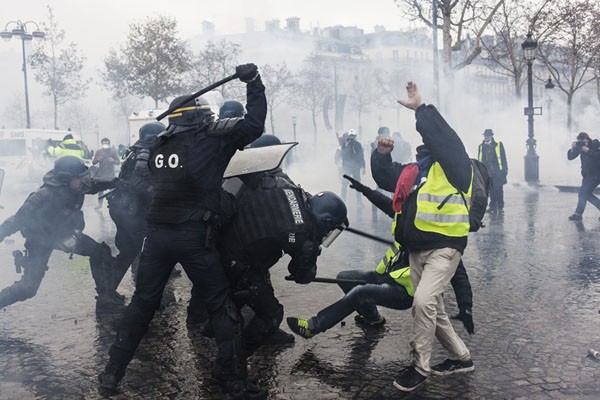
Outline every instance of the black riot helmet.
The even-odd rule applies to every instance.
[[[345,204],[341,198],[334,193],[329,191],[324,191],[316,194],[309,199],[312,213],[316,216],[321,233],[322,239],[322,245],[327,248],[349,224],[347,217],[347,209]]]
[[[245,109],[243,105],[239,102],[234,100],[228,100],[223,103],[219,110],[219,119],[230,118],[234,118],[243,117],[245,114]]]
[[[258,138],[251,143],[248,147],[253,148],[265,147],[274,145],[278,145],[282,143],[281,142],[279,138],[274,135],[268,134],[263,134]]]
[[[139,140],[145,140],[151,137],[156,137],[160,133],[166,129],[165,125],[159,122],[152,122],[143,125],[139,130]]]
[[[197,97],[199,98],[192,99],[179,106],[168,115],[169,125],[186,126],[194,126],[198,125],[202,126],[213,122],[214,118],[214,113],[212,112],[208,103],[203,97]],[[179,96],[170,103],[170,107],[174,106],[189,96]]]
[[[84,164],[83,160],[75,156],[70,155],[66,155],[58,158],[54,164],[54,175],[57,180],[62,183],[69,183],[71,179],[78,177],[82,177],[88,174],[88,167]]]

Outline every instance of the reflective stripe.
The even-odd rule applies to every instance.
[[[471,183],[467,192],[462,194],[466,199],[463,201],[461,194],[448,180],[439,162],[434,162],[430,168],[425,183],[418,189],[417,204],[417,208],[414,223],[416,229],[425,232],[432,232],[451,237],[463,237],[467,236],[470,228],[469,217],[469,209],[471,201],[472,183],[473,172],[471,167]]]
[[[432,202],[437,204],[441,204],[443,202],[453,204],[460,204],[464,205],[464,202],[461,196],[457,194],[450,195],[450,197],[447,195],[435,195],[428,193],[419,193],[418,198],[419,201],[425,201]],[[468,199],[467,202],[470,203],[470,197],[465,197],[465,199]]]
[[[444,223],[469,223],[469,215],[467,214],[447,215],[449,214],[435,214],[423,212],[418,212],[416,218],[425,221]]]

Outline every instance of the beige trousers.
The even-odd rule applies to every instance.
[[[412,363],[419,373],[426,376],[430,373],[430,360],[434,335],[442,345],[449,353],[449,358],[455,360],[470,360],[470,352],[454,330],[444,308],[443,293],[454,274],[462,254],[457,249],[447,248],[409,252],[409,260],[411,271],[411,278],[415,291],[412,309],[413,319],[412,333],[410,343]]]

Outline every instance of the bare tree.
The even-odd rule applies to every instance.
[[[512,78],[516,97],[520,98],[525,79],[524,74],[524,68],[526,64],[521,46],[528,32],[534,30],[540,35],[552,27],[540,24],[540,16],[550,8],[552,0],[532,0],[534,1],[504,2],[498,11],[496,18],[488,25],[495,35],[484,37],[481,44],[484,51],[481,56],[486,62],[489,68],[496,73]]]
[[[294,91],[294,95],[291,99],[292,103],[297,107],[308,110],[311,114],[311,118],[313,126],[314,143],[316,146],[318,132],[317,127],[317,117],[322,111],[322,105],[325,97],[333,93],[332,80],[327,68],[319,58],[312,54],[305,60],[303,69],[299,72]]]
[[[82,78],[82,71],[86,57],[77,49],[77,44],[72,42],[64,46],[65,32],[58,27],[52,8],[48,6],[49,17],[48,22],[42,24],[42,28],[46,33],[45,41],[37,41],[33,52],[29,58],[31,65],[35,72],[35,79],[46,88],[45,94],[52,97],[54,109],[54,127],[58,130],[58,110],[60,106],[70,101],[79,99],[85,95],[90,81]]]
[[[283,103],[288,100],[292,92],[294,86],[294,77],[293,75],[284,62],[280,65],[272,66],[267,64],[261,67],[261,75],[266,89],[265,91],[271,128],[271,134],[275,135],[274,111]]]
[[[580,89],[594,80],[594,72],[600,52],[600,43],[595,25],[600,17],[600,8],[595,0],[566,0],[555,5],[555,13],[548,12],[540,17],[540,25],[552,27],[538,36],[539,41],[543,43],[539,50],[540,57],[547,67],[558,88],[567,96],[567,126],[570,130],[572,126],[572,106],[575,93]]]
[[[438,14],[437,28],[442,30],[442,39],[443,47],[442,58],[446,71],[461,69],[470,64],[481,52],[481,38],[498,10],[505,0],[439,0],[435,1],[429,0],[394,0],[397,6],[405,10],[408,16],[414,20],[420,21],[432,29],[434,23],[432,19],[432,10],[433,4],[437,4]],[[455,62],[452,56],[453,52],[464,51],[463,44],[467,36],[471,37],[474,45]]]
[[[102,75],[106,86],[117,95],[129,94],[142,97],[147,96],[153,99],[157,109],[159,102],[166,102],[168,98],[182,94],[186,90],[183,81],[183,75],[191,69],[191,52],[187,44],[178,37],[177,22],[175,18],[164,16],[148,18],[143,22],[130,24],[128,37],[125,44],[121,46],[119,52],[112,50],[104,61],[105,70]],[[120,89],[118,85],[122,85],[125,89]]]
[[[350,100],[349,104],[351,109],[355,110],[358,120],[358,131],[361,138],[363,133],[362,120],[363,114],[371,111],[374,106],[378,103],[380,96],[376,88],[376,81],[372,72],[369,71],[355,76],[352,82]]]
[[[196,87],[189,88],[191,93],[198,90],[202,87],[207,86],[228,76],[234,73],[242,52],[240,45],[224,39],[217,43],[208,42],[205,48],[198,54],[194,58],[192,74],[192,81]],[[245,86],[241,82],[236,80],[221,86],[215,90],[220,92],[223,100],[245,100]]]

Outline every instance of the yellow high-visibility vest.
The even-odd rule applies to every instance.
[[[418,189],[417,198],[417,208],[415,218],[415,227],[421,231],[438,233],[450,237],[462,237],[467,236],[470,228],[469,217],[469,211],[471,199],[473,172],[471,170],[471,182],[467,193],[460,193],[448,180],[439,162],[434,162],[430,168],[425,183]]]

